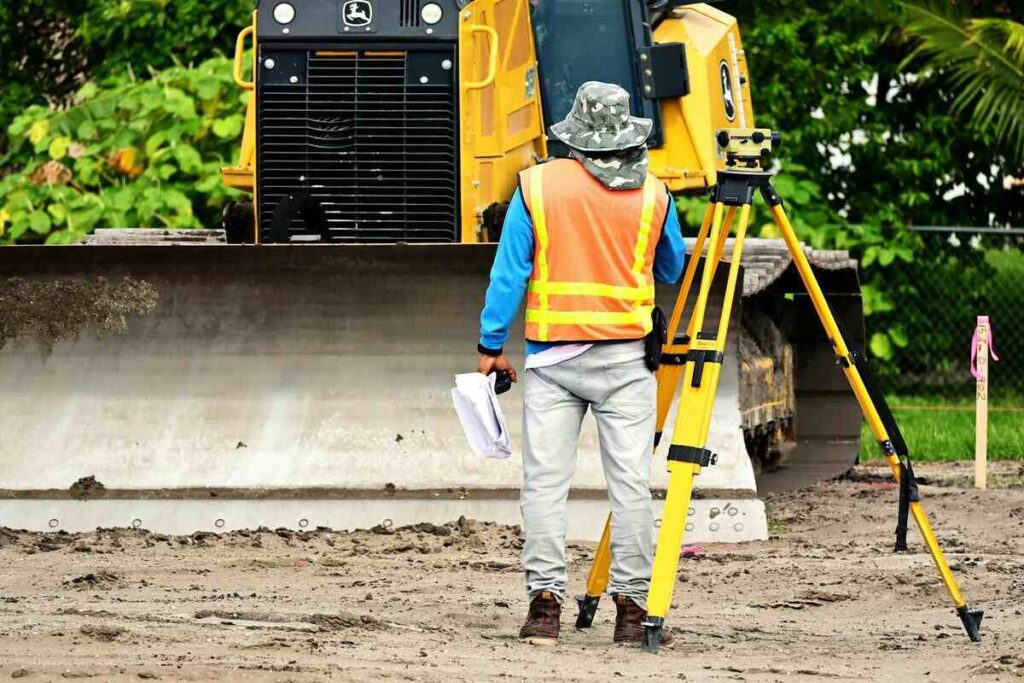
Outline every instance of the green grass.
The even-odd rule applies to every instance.
[[[991,250],[986,253],[986,261],[996,269],[997,273],[994,283],[1000,290],[1014,292],[1016,297],[1020,298],[1024,289],[1021,284],[1021,280],[1024,276],[1024,256],[1017,249],[1003,249],[1001,250]]]
[[[946,403],[941,407],[960,407],[968,410],[942,410],[914,409],[917,407],[935,405],[935,401],[911,397],[894,396],[889,398],[894,414],[914,459],[924,461],[947,461],[973,459],[975,446],[975,416],[972,402]],[[988,437],[988,458],[995,460],[1024,460],[1024,412],[998,412],[995,406],[990,406]],[[881,452],[866,424],[862,428],[861,461],[881,458]]]
[[[994,271],[993,277],[987,281],[983,292],[986,303],[978,313],[990,315],[995,331],[995,348],[1002,358],[1000,363],[990,362],[988,458],[1003,460],[1024,460],[1024,363],[1024,254],[1018,249],[989,248],[984,257]],[[975,446],[975,388],[973,380],[968,377],[962,384],[899,390],[899,394],[887,396],[913,458],[924,461],[944,461],[973,459]],[[862,429],[861,460],[874,460],[882,456],[866,423]],[[969,335],[974,323],[972,318],[968,329],[962,334],[962,366],[966,371]],[[947,325],[951,322],[939,320],[928,324]],[[958,410],[929,410],[934,407],[953,408]]]

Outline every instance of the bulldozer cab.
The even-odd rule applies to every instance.
[[[642,54],[650,55],[652,41],[645,3],[628,0],[536,0],[532,4],[532,21],[538,57],[544,115],[548,126],[563,119],[570,113],[577,90],[583,83],[595,80],[619,85],[630,93],[632,114],[654,120],[655,128],[649,142],[652,146],[660,146],[662,137],[660,109],[656,98],[646,97],[637,58]],[[685,58],[680,45],[675,48],[681,64]],[[674,76],[685,80],[685,71],[677,71]],[[557,149],[561,144],[549,139],[549,143]],[[652,87],[649,82],[647,94],[651,94]]]

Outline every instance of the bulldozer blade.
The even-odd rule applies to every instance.
[[[40,300],[63,301],[62,292],[77,291],[79,298],[30,312],[27,330],[0,317],[0,410],[0,525],[34,529],[80,531],[102,526],[139,526],[172,533],[264,526],[355,528],[385,523],[444,522],[462,515],[506,523],[518,523],[517,496],[522,474],[517,457],[504,464],[474,458],[450,403],[454,374],[474,371],[479,314],[494,253],[494,245],[279,246],[259,247],[198,243],[187,246],[105,245],[0,249],[0,283],[27,283],[43,294],[52,286],[58,294]],[[596,432],[591,423],[584,430],[570,504],[570,537],[597,540],[607,510]],[[750,472],[737,481],[711,482],[717,490],[743,491],[731,514],[748,523],[711,530],[724,505],[715,498],[694,501],[695,540],[742,540],[767,533]],[[519,388],[502,397],[515,444],[520,440]],[[522,368],[522,329],[515,329],[507,351],[514,365]],[[737,417],[723,438],[740,454],[744,442]],[[664,488],[662,468],[657,466],[653,489]],[[733,392],[736,398],[740,368],[737,361]]]

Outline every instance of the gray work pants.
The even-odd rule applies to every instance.
[[[521,495],[525,540],[522,554],[529,597],[548,590],[564,601],[567,581],[565,542],[567,519],[567,497],[576,462],[578,435],[589,406],[597,422],[602,462],[612,514],[612,555],[610,593],[628,596],[645,608],[653,558],[653,513],[649,486],[655,425],[656,379],[643,360],[643,342],[597,344],[583,354],[553,366],[526,370],[524,382],[524,480]]]

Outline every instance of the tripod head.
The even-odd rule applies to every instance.
[[[766,129],[721,129],[715,135],[719,159],[724,161],[725,170],[744,172],[767,172],[770,168],[773,152],[781,146],[782,140],[781,133]]]

